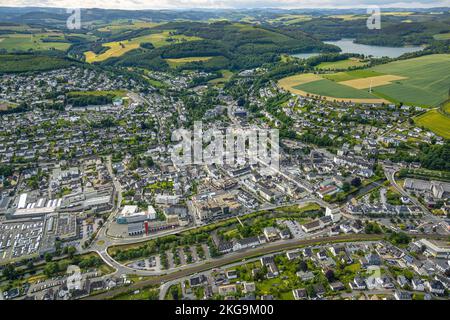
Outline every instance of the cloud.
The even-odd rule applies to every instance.
[[[198,8],[234,8],[238,9],[245,8],[284,8],[288,9],[297,8],[351,8],[366,7],[370,5],[378,5],[384,7],[402,7],[406,8],[441,7],[446,7],[450,6],[450,0],[420,0],[416,1],[388,0],[107,0],[109,1],[101,0],[1,0],[0,6],[18,6],[23,7],[27,6],[44,7],[64,7],[99,8],[136,9],[175,9]]]

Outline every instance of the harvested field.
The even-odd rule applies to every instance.
[[[381,75],[383,76],[378,76],[365,78],[355,79],[346,81],[338,82],[343,85],[349,86],[356,89],[367,89],[371,87],[376,87],[381,86],[388,85],[395,81],[407,79],[408,78],[400,76],[392,75]]]

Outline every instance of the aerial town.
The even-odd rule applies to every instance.
[[[332,300],[448,300],[450,280],[450,127],[444,135],[414,121],[429,110],[421,103],[339,101],[312,94],[297,94],[272,77],[274,67],[269,65],[234,70],[227,79],[208,69],[145,70],[133,66],[117,69],[82,63],[36,72],[2,72],[0,78],[0,300]],[[180,150],[179,128],[191,130],[199,121],[204,132],[214,132],[215,139],[226,132],[269,131],[279,134],[278,165],[272,166],[259,159],[255,162],[244,135],[244,147],[231,150],[231,158],[245,161],[202,161],[179,164],[173,155],[186,156],[186,149]],[[274,147],[269,140],[261,140],[259,148]],[[205,147],[211,139],[199,141]]]

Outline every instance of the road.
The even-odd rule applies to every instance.
[[[367,241],[379,240],[384,237],[381,235],[374,235],[359,234],[355,235],[348,235],[318,238],[303,240],[292,240],[276,243],[270,246],[256,248],[249,251],[243,251],[221,257],[208,263],[196,266],[188,267],[177,272],[166,274],[139,282],[126,287],[123,287],[96,295],[84,298],[90,300],[107,299],[122,293],[136,290],[153,285],[159,285],[197,273],[206,271],[215,268],[230,264],[239,260],[245,259],[251,256],[257,256],[296,248],[301,246],[312,245],[320,242],[321,244],[332,243],[332,242]]]

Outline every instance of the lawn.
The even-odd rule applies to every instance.
[[[90,63],[103,61],[108,59],[112,57],[119,57],[128,52],[135,49],[139,48],[141,43],[152,43],[156,48],[175,43],[178,43],[182,41],[189,41],[200,40],[201,38],[193,36],[175,35],[171,35],[169,29],[160,33],[156,33],[138,37],[128,40],[111,42],[102,44],[104,45],[102,46],[110,48],[105,52],[100,54],[96,54],[91,51],[85,52],[86,62]]]
[[[366,65],[366,63],[359,61],[361,60],[351,58],[349,59],[332,62],[323,62],[319,64],[316,68],[322,70],[341,70],[348,69],[352,67],[357,67]]]
[[[433,109],[422,115],[414,119],[416,124],[421,127],[422,126],[447,139],[450,139],[450,118],[442,113],[437,109]]]
[[[39,51],[52,49],[61,50],[67,50],[70,46],[70,42],[52,42],[52,40],[57,41],[65,41],[64,35],[61,33],[40,33],[38,34],[4,34],[0,35],[0,49],[4,49],[9,52],[18,51],[27,51],[32,50]]]

